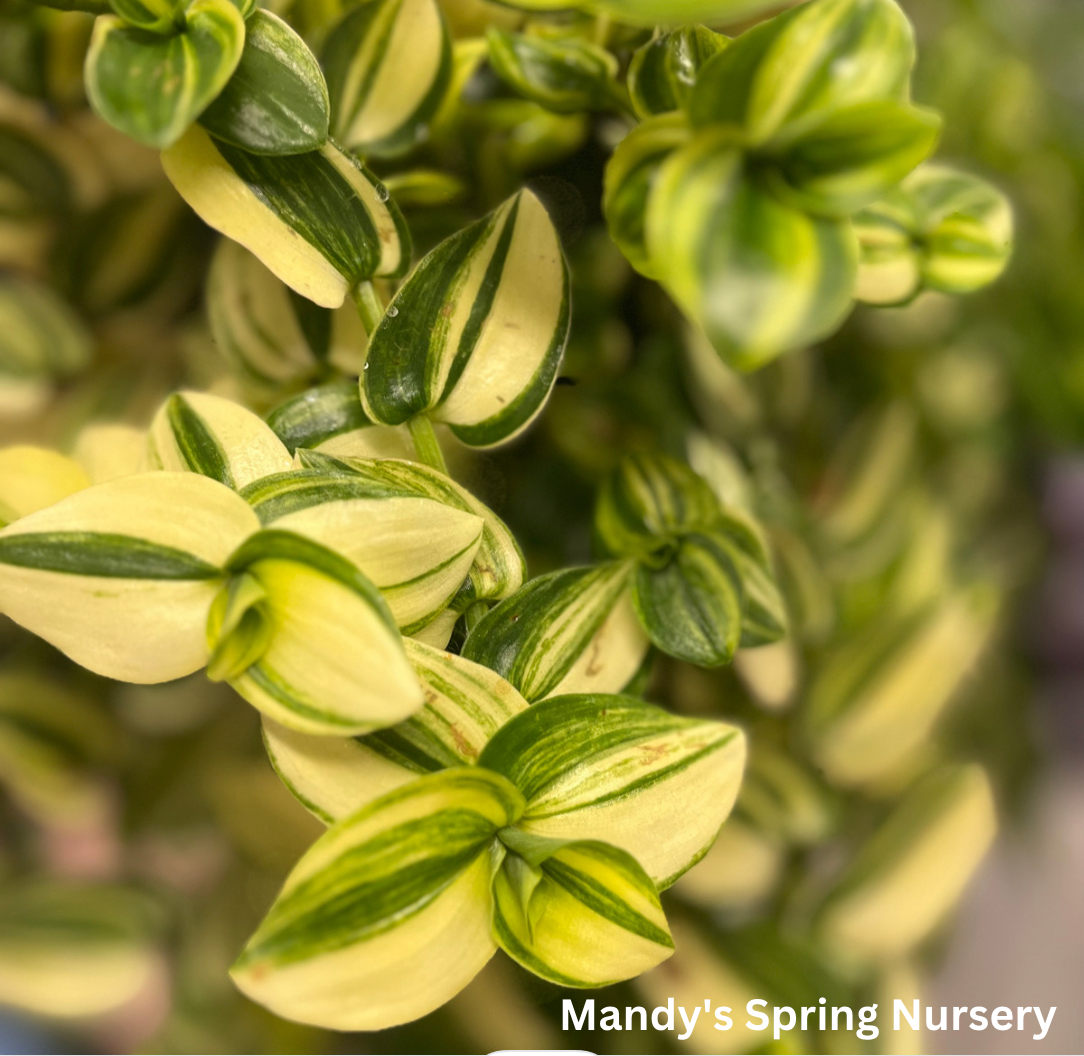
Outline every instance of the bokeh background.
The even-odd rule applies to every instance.
[[[934,1005],[1058,1005],[1046,1040],[989,1032],[857,1041],[852,1034],[793,1039],[774,1051],[1084,1052],[1084,489],[1084,6],[1077,0],[902,0],[920,35],[915,98],[946,113],[941,157],[992,179],[1015,203],[1018,247],[1008,273],[991,289],[960,301],[926,295],[905,309],[859,309],[837,337],[744,379],[724,370],[685,329],[661,292],[633,276],[606,236],[597,201],[614,122],[549,115],[506,94],[484,71],[470,84],[460,114],[420,160],[462,181],[452,206],[407,208],[424,247],[528,179],[555,212],[576,281],[573,340],[550,408],[528,437],[504,452],[456,458],[456,471],[504,516],[523,543],[532,573],[590,559],[590,514],[596,484],[625,451],[656,447],[691,458],[768,522],[788,592],[794,635],[718,674],[659,663],[649,692],[676,710],[733,717],[749,728],[756,749],[747,789],[715,852],[670,897],[679,955],[652,975],[597,996],[620,1007],[687,993],[741,1006],[746,992],[788,1003],[865,1003],[915,995]],[[225,972],[288,870],[321,829],[283,790],[262,754],[256,714],[199,676],[163,687],[120,686],[91,677],[6,622],[0,628],[0,1052],[484,1052],[500,1048],[565,1047],[607,1052],[717,1051],[718,1037],[561,1034],[561,993],[497,958],[461,996],[425,1021],[378,1035],[337,1036],[279,1021],[234,992]],[[266,411],[276,396],[237,377],[218,355],[204,319],[203,282],[213,242],[164,182],[155,157],[111,134],[82,104],[80,62],[91,20],[0,0],[0,188],[17,129],[45,128],[69,180],[61,210],[43,172],[32,208],[0,196],[0,265],[8,275],[44,276],[91,333],[88,349],[30,380],[0,371],[0,440],[96,450],[88,423],[143,424],[162,397],[179,384],[212,387]],[[874,917],[866,950],[826,933],[820,907],[912,788],[960,762],[982,764],[996,793],[1001,834],[977,871],[947,852],[917,864]],[[865,785],[824,764],[817,715],[860,702],[871,682],[898,699],[901,716],[927,714],[920,750],[884,779]],[[450,0],[446,12],[460,35],[514,14],[479,0]],[[893,939],[893,924],[939,896],[951,912]],[[291,13],[302,26],[321,5],[297,0]]]

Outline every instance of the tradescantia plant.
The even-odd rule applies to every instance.
[[[786,702],[755,657],[787,658],[794,671],[834,562],[850,562],[876,532],[908,450],[890,418],[887,441],[812,529],[788,504],[782,483],[760,495],[722,447],[625,441],[597,479],[591,547],[532,578],[518,538],[459,472],[538,421],[576,347],[567,216],[553,187],[495,184],[439,224],[422,207],[459,184],[411,164],[430,138],[447,148],[453,114],[479,92],[548,148],[574,140],[592,112],[616,129],[600,203],[611,239],[634,269],[668,293],[691,328],[690,346],[715,350],[699,367],[718,391],[745,393],[738,375],[834,333],[856,302],[902,305],[925,291],[968,293],[996,279],[1008,259],[1012,214],[990,184],[926,160],[938,141],[940,117],[910,101],[913,31],[895,0],[807,0],[730,37],[710,27],[778,7],[753,0],[524,0],[472,36],[454,36],[451,8],[428,0],[371,0],[334,16],[299,3],[284,16],[229,0],[152,3],[118,0],[94,22],[84,67],[87,96],[100,118],[160,155],[171,186],[219,239],[204,290],[209,333],[228,372],[215,383],[162,394],[146,428],[81,436],[71,457],[35,444],[0,450],[0,611],[95,674],[147,685],[206,671],[260,711],[265,752],[283,784],[328,830],[302,855],[231,971],[240,990],[284,1018],[339,1030],[380,1029],[424,1016],[460,992],[498,950],[546,981],[577,989],[618,983],[655,968],[676,946],[660,894],[676,882],[708,904],[725,885],[685,877],[708,853],[736,801],[746,830],[771,823],[771,844],[813,842],[829,826],[813,778],[762,749],[739,802],[747,735],[733,722],[675,713],[647,700],[659,669],[703,673],[732,663],[760,702]],[[823,778],[841,789],[878,789],[921,768],[926,737],[991,633],[997,592],[962,586],[943,600],[903,590],[868,636],[843,643],[817,673],[796,736]],[[0,283],[0,379],[61,378],[91,361],[93,343],[72,311],[24,278]],[[982,822],[948,892],[889,950],[906,950],[950,904],[989,840],[993,816],[982,772],[961,769],[890,822],[867,856],[894,883],[884,843],[914,813]],[[853,954],[868,866],[861,855],[815,918],[825,942]],[[899,689],[925,661],[939,670],[902,718]],[[930,848],[917,837],[900,855],[925,860]]]

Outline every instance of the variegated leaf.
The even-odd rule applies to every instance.
[[[704,667],[718,666],[730,662],[742,638],[744,597],[742,575],[735,563],[731,544],[718,532],[691,532],[679,538],[664,564],[655,566],[642,562],[637,568],[633,585],[635,606],[642,625],[653,643],[668,655]]]
[[[245,39],[245,24],[239,9],[229,0],[196,0],[185,9],[184,26],[165,36],[129,26],[114,16],[101,16],[96,22],[86,61],[86,90],[92,106],[105,121],[148,147],[165,148],[175,143],[223,89],[240,61]]]
[[[858,257],[857,239],[846,221],[812,216],[780,201],[746,165],[740,152],[734,149],[732,135],[725,128],[705,130],[669,158],[660,171],[649,201],[645,227],[647,249],[653,268],[679,305],[704,331],[723,360],[740,370],[752,370],[785,352],[824,338],[838,327],[851,309]]]
[[[92,422],[81,430],[76,438],[73,451],[75,459],[89,476],[91,482],[97,484],[139,472],[144,460],[146,445],[146,431],[135,427],[113,422]]]
[[[634,53],[628,72],[628,88],[634,108],[641,118],[646,119],[654,115],[684,109],[687,105],[701,67],[730,43],[728,38],[701,25],[691,25],[657,36]]]
[[[997,820],[993,793],[987,773],[977,765],[943,767],[912,789],[857,855],[820,912],[817,932],[830,948],[854,959],[881,961],[899,959],[928,938],[956,904],[996,836]]]
[[[317,386],[280,404],[268,416],[267,421],[292,454],[302,448],[336,456],[410,460],[416,455],[407,427],[378,426],[369,420],[362,409],[358,395],[358,387],[354,382],[344,381]]]
[[[860,260],[855,291],[856,299],[865,303],[885,306],[907,303],[922,289],[921,252],[915,236],[916,225],[913,204],[901,188],[894,188],[878,201],[859,211],[852,220],[860,248]]]
[[[995,624],[998,606],[996,595],[986,588],[951,592],[939,605],[902,620],[890,615],[844,645],[828,658],[810,691],[806,719],[814,757],[832,782],[845,786],[866,785],[892,775],[913,760],[929,741],[930,733],[987,646]]]
[[[277,155],[294,154],[319,149],[328,137],[330,114],[328,91],[319,63],[300,36],[276,14],[257,8],[247,20],[244,47],[237,67],[229,81],[200,117],[200,124],[216,138],[255,154]]]
[[[204,130],[194,127],[161,156],[164,170],[180,194],[207,224],[248,248],[279,278],[298,293],[323,307],[339,307],[353,286],[374,276],[400,276],[410,264],[410,237],[399,210],[380,183],[361,163],[330,140],[315,152],[279,157],[255,156],[228,144],[214,141]]]
[[[341,1030],[375,1030],[413,1020],[435,1009],[464,987],[496,951],[491,931],[492,879],[503,854],[494,834],[514,821],[523,807],[517,790],[497,776],[472,768],[426,776],[387,795],[334,825],[304,856],[286,880],[283,890],[232,970],[233,980],[246,995],[284,1018]]]
[[[648,118],[636,127],[618,144],[606,166],[603,199],[603,209],[611,236],[634,268],[648,278],[658,278],[645,245],[645,220],[648,200],[660,168],[673,150],[685,144],[691,136],[685,115],[670,113]]]
[[[644,26],[713,23],[723,21],[738,21],[779,6],[778,0],[508,0],[508,6],[530,11],[554,11],[578,8],[611,16],[621,21]]]
[[[741,579],[743,601],[741,647],[746,648],[761,646],[776,642],[785,636],[788,624],[786,606],[774,575],[763,530],[750,516],[735,510],[726,510],[715,527],[714,535],[726,548]]]
[[[0,610],[94,672],[129,682],[155,683],[193,673],[207,662],[206,619],[224,575],[223,567],[230,552],[260,525],[256,516],[240,497],[219,483],[197,474],[161,472],[125,477],[82,490],[0,531]]]
[[[230,556],[227,567],[233,578],[214,601],[205,631],[212,651],[207,673],[215,679],[226,680],[263,714],[298,731],[325,735],[354,735],[397,724],[424,704],[422,689],[408,661],[393,618],[378,590],[355,565],[335,551],[293,532],[267,529],[254,534]]]
[[[194,392],[181,392],[169,397],[152,421],[147,440],[147,468],[200,473],[238,490],[264,477],[289,470],[292,466],[292,459],[282,443],[266,423],[242,405],[218,396]]]
[[[347,146],[369,157],[401,154],[425,140],[430,125],[447,92],[452,76],[452,48],[441,10],[435,0],[380,0],[350,9],[329,34],[323,50],[334,117],[334,135]]]
[[[379,587],[398,625],[408,634],[420,630],[448,606],[470,572],[484,532],[484,520],[458,503],[450,504],[432,486],[430,475],[447,478],[414,464],[372,460],[366,474],[317,465],[266,478],[245,492],[263,523],[305,535],[345,554]],[[310,461],[326,458],[334,465],[339,461],[307,452]]]
[[[600,835],[635,858],[661,890],[669,885],[705,854],[733,806],[740,785],[745,754],[745,736],[735,727],[724,723],[681,718],[635,698],[608,695],[558,696],[536,704],[504,725],[482,752],[479,764],[506,776],[523,794],[528,806],[517,826],[526,833],[563,840],[589,839]]]
[[[265,718],[264,743],[273,766],[293,795],[311,812],[329,825],[382,795],[429,772],[476,763],[486,743],[506,721],[528,708],[525,700],[499,675],[466,659],[406,639],[406,652],[425,692],[425,706],[416,715],[387,730],[355,738],[318,737],[296,732]]]
[[[612,106],[620,99],[615,79],[618,69],[617,59],[603,48],[577,38],[555,39],[510,32],[491,25],[487,31],[489,63],[499,77],[520,95],[554,112],[573,113]]]
[[[493,882],[494,935],[505,952],[533,973],[559,985],[583,988],[602,986],[641,974],[668,958],[673,953],[673,943],[655,886],[633,856],[607,843],[586,840],[570,842],[521,838],[514,832],[506,840],[514,852],[507,855]]]
[[[372,336],[361,384],[361,400],[369,419],[394,426],[422,414],[448,425],[457,438],[472,446],[490,446],[506,441],[526,427],[542,408],[553,385],[569,331],[569,277],[557,233],[541,203],[530,191],[522,191],[488,216],[450,237],[426,256],[399,291]]]
[[[53,504],[73,493],[89,486],[91,482],[84,470],[76,461],[51,450],[25,445],[0,449],[0,529],[21,517]]]
[[[638,454],[626,457],[604,483],[599,494],[594,517],[594,532],[599,544],[609,553],[624,556],[645,557],[666,546],[675,535],[688,531],[712,527],[719,518],[719,505],[709,485],[686,465],[665,455],[653,454]]]
[[[563,570],[535,578],[487,614],[473,629],[463,648],[463,655],[502,674],[531,702],[559,692],[617,692],[624,688],[636,673],[647,650],[647,640],[629,610],[628,593],[631,565],[617,562],[592,567]]]
[[[155,33],[168,34],[183,28],[185,23],[185,6],[182,0],[109,0],[108,6],[129,26]]]
[[[780,159],[774,187],[783,199],[820,216],[845,217],[873,201],[899,182],[933,151],[940,135],[941,119],[937,113],[893,100],[875,100],[835,110],[812,126],[807,125],[794,137],[779,137],[772,150]]]
[[[481,541],[468,573],[469,583],[463,585],[455,599],[455,607],[461,612],[476,600],[501,600],[519,589],[526,575],[524,557],[515,538],[501,519],[468,491],[443,474],[423,465],[385,458],[354,457],[348,454],[336,456],[326,448],[322,452],[300,451],[297,458],[303,467],[333,474],[365,478],[378,487],[389,486],[408,489],[482,519],[483,525]]]
[[[757,26],[741,35],[701,70],[689,109],[694,123],[702,127],[721,124],[740,127],[750,145],[761,146],[781,132],[793,135],[795,128],[815,123],[828,113],[860,103],[905,99],[915,54],[912,28],[895,0],[812,0]]]
[[[77,373],[89,364],[93,350],[92,339],[78,316],[49,287],[27,278],[0,274],[0,378],[27,379],[37,377],[65,377]]]

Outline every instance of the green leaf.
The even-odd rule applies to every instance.
[[[740,785],[745,753],[745,735],[729,724],[680,717],[634,698],[599,694],[554,697],[536,704],[504,725],[484,749],[479,764],[505,776],[523,793],[527,806],[517,828],[537,836],[560,839],[585,839],[600,835],[633,856],[661,889],[671,884],[707,851],[733,806]]]
[[[618,144],[606,166],[603,199],[603,209],[611,236],[634,268],[646,277],[657,278],[657,272],[652,266],[645,243],[645,222],[648,200],[662,164],[676,148],[685,144],[691,136],[685,117],[679,114],[666,114],[648,118],[634,129]]]
[[[984,180],[943,166],[923,166],[904,182],[903,190],[914,203],[918,219],[917,234],[923,249],[922,271],[925,286],[945,293],[960,294],[972,292],[994,281],[1004,270],[1011,254],[1013,231],[1012,209],[1002,193]]]
[[[670,542],[674,536],[691,530],[709,528],[718,520],[720,513],[718,502],[708,484],[685,464],[662,454],[638,454],[625,457],[616,470],[605,481],[599,493],[594,516],[594,533],[599,544],[606,552],[616,555],[646,558],[656,551],[662,551],[660,560],[666,559]]]
[[[704,132],[670,157],[662,169],[648,204],[645,241],[653,265],[676,301],[703,330],[724,360],[739,370],[754,369],[785,352],[824,338],[840,326],[851,308],[858,253],[854,231],[843,221],[814,217],[778,201],[746,167],[740,153],[732,148],[729,134],[724,130]]]
[[[496,949],[490,930],[492,876],[502,856],[494,834],[517,818],[523,803],[515,789],[498,776],[474,769],[447,771],[420,779],[392,792],[332,827],[304,856],[286,880],[282,892],[231,971],[234,981],[246,995],[282,1017],[340,1030],[379,1030],[418,1018],[450,999],[484,966]]]
[[[796,129],[818,121],[831,112],[860,103],[884,100],[905,101],[915,53],[912,28],[895,0],[811,0],[747,31],[702,68],[689,109],[694,124],[703,127],[720,124],[737,126],[749,144],[760,147],[782,131],[793,135]]]
[[[780,155],[778,191],[785,200],[818,215],[845,217],[873,201],[908,174],[935,149],[942,123],[937,113],[889,100],[858,104],[835,111],[791,141],[776,148]]]
[[[570,330],[569,277],[557,233],[540,201],[529,191],[522,191],[485,217],[441,243],[425,257],[398,292],[371,338],[360,390],[363,407],[371,420],[395,426],[423,413],[450,426],[457,439],[472,446],[491,446],[515,437],[541,410],[551,390]]]
[[[331,95],[335,136],[350,148],[368,156],[398,155],[425,141],[433,119],[448,90],[453,70],[451,43],[441,11],[435,0],[381,0],[361,5],[349,11],[331,31],[323,48],[323,62]]]
[[[186,10],[184,28],[167,36],[128,26],[119,18],[104,15],[96,21],[86,61],[86,90],[93,108],[106,122],[147,146],[165,148],[175,143],[223,89],[239,63],[245,39],[245,25],[240,12],[230,0],[196,0]]]
[[[494,933],[502,948],[515,960],[535,974],[563,986],[586,988],[606,985],[641,974],[668,958],[674,946],[655,886],[632,856],[610,845],[595,841],[553,843],[542,849],[543,841],[530,841],[535,862],[509,853],[493,881]],[[522,883],[525,873],[531,880],[526,886]]]
[[[656,37],[634,53],[628,72],[628,88],[633,105],[639,117],[646,119],[654,115],[684,109],[687,105],[701,67],[730,43],[728,38],[703,26],[688,26]]]
[[[996,810],[989,778],[980,766],[944,766],[912,789],[855,857],[819,914],[818,932],[828,947],[853,959],[880,961],[903,957],[929,937],[956,904],[992,844],[997,830]]]
[[[681,537],[666,564],[658,567],[642,564],[637,568],[634,584],[634,603],[642,625],[653,643],[668,655],[704,667],[720,666],[730,661],[741,640],[744,602],[741,574],[734,562],[731,548],[719,533],[693,532]]]
[[[182,0],[110,0],[109,7],[129,26],[155,33],[168,34],[183,30],[185,26],[185,6]]]
[[[508,0],[508,6],[531,11],[554,11],[578,8],[611,16],[622,21],[645,26],[686,24],[691,23],[713,23],[721,21],[739,21],[779,5],[778,0]]]
[[[922,286],[921,250],[916,238],[917,222],[914,211],[914,204],[900,187],[888,192],[883,199],[866,207],[854,216],[853,223],[860,249],[860,260],[855,292],[856,299],[865,303],[887,306],[906,303],[918,293]]]
[[[66,377],[77,373],[86,367],[92,358],[93,346],[91,336],[76,313],[48,287],[28,278],[0,274],[0,378]]]
[[[257,8],[247,21],[244,48],[235,72],[219,95],[203,113],[199,121],[214,137],[255,154],[276,155],[296,154],[319,149],[328,137],[330,114],[328,91],[319,63],[300,36],[275,14]]]
[[[244,600],[254,609],[252,620],[229,620],[232,609],[228,588],[210,612],[205,633],[212,653],[223,658],[221,676],[261,712],[280,723],[300,731],[324,735],[353,735],[396,724],[423,706],[423,696],[390,613],[377,588],[344,556],[310,539],[287,531],[266,529],[251,536],[228,560],[228,571],[251,578],[260,591],[249,591]],[[249,649],[254,639],[265,647],[257,660],[240,672],[229,662],[239,657],[252,658]],[[234,633],[241,633],[241,643],[227,642]]]
[[[532,703],[552,694],[584,691],[615,692],[623,688],[638,670],[647,648],[646,640],[630,613],[627,599],[631,565],[617,562],[586,568],[562,570],[535,578],[491,611],[474,628],[463,648],[463,655],[499,672]]]
[[[552,39],[509,32],[491,25],[487,30],[489,61],[497,75],[519,94],[549,110],[559,113],[576,113],[581,111],[611,107],[619,97],[615,79],[618,69],[617,60],[606,50],[579,39]]]
[[[714,534],[727,550],[740,577],[743,598],[741,648],[762,646],[779,641],[787,634],[787,617],[786,606],[773,572],[765,541],[759,526],[749,518],[734,511],[725,511],[715,528]]]
[[[169,397],[157,413],[148,432],[147,447],[149,468],[201,473],[237,490],[268,475],[289,470],[292,464],[289,454],[272,430],[257,415],[231,400],[205,393],[183,392]]]
[[[275,770],[293,795],[309,810],[327,824],[344,817],[387,792],[431,772],[475,763],[489,739],[512,717],[527,708],[527,702],[499,675],[466,659],[406,639],[407,654],[422,683],[426,701],[421,711],[391,729],[355,738],[318,737],[296,732],[264,719],[264,743]]]
[[[239,496],[217,482],[198,474],[159,472],[126,477],[87,488],[0,530],[0,609],[18,623],[50,642],[78,663],[108,677],[139,683],[162,682],[192,673],[204,665],[209,655],[204,630],[208,612],[224,575],[222,569],[231,550],[258,527],[258,519]]]
[[[251,250],[282,282],[322,307],[340,307],[350,287],[374,276],[403,275],[410,262],[410,237],[400,213],[380,183],[364,166],[330,140],[317,151],[289,156],[257,156],[211,138],[204,130],[195,127],[161,156],[164,170],[180,194],[207,224]]]
[[[341,381],[318,386],[288,399],[273,410],[267,417],[268,423],[292,455],[300,448],[317,449],[328,440],[355,431],[374,427],[362,409],[358,395],[357,385],[351,381]]]

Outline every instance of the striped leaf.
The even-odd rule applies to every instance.
[[[474,628],[463,648],[463,655],[498,672],[532,702],[557,693],[584,692],[617,692],[624,688],[638,671],[647,650],[647,641],[630,608],[628,594],[631,566],[626,563],[610,563],[592,567],[563,570],[535,578],[488,613]]]
[[[128,26],[119,18],[104,15],[96,21],[86,61],[86,85],[88,97],[95,111],[109,124],[147,146],[163,149],[175,143],[224,88],[240,62],[246,28],[240,11],[230,0],[195,0],[184,12],[184,28],[165,36]]]
[[[657,567],[642,563],[637,568],[633,584],[633,600],[642,625],[651,641],[668,655],[702,667],[713,667],[728,663],[742,640],[744,601],[742,575],[735,563],[731,544],[718,532],[691,532],[681,537],[665,564]]]
[[[133,27],[157,33],[168,34],[184,28],[185,22],[185,6],[182,0],[109,0],[109,6],[124,22]]]
[[[268,423],[292,454],[302,448],[324,453],[349,457],[411,459],[415,457],[415,450],[408,430],[403,427],[377,426],[367,418],[360,404],[357,384],[350,380],[317,386],[280,404],[268,416]]]
[[[475,763],[486,743],[506,721],[527,708],[527,702],[501,676],[471,661],[406,639],[406,652],[424,688],[425,704],[421,711],[391,729],[355,738],[317,737],[296,732],[265,718],[264,743],[273,766],[288,789],[309,811],[328,824],[348,815],[382,795],[431,772]]]
[[[333,826],[303,857],[286,880],[283,890],[231,971],[241,992],[284,1018],[340,1030],[377,1030],[412,1020],[434,1010],[465,986],[496,951],[490,925],[492,909],[491,882],[502,853],[494,834],[515,820],[523,805],[516,790],[496,775],[472,769],[447,771],[425,777],[392,792]]]
[[[691,136],[684,115],[672,113],[648,118],[634,129],[618,144],[606,166],[603,199],[603,209],[611,236],[634,268],[649,279],[659,277],[651,262],[645,243],[645,223],[647,203],[661,166],[674,149],[686,143]]]
[[[858,291],[859,298],[872,304],[904,303],[924,287],[951,294],[968,294],[996,280],[1007,265],[1012,250],[1013,222],[1011,207],[1003,195],[986,181],[943,165],[925,165],[916,170],[897,191],[859,213],[854,220],[862,252]]]
[[[426,139],[430,125],[447,92],[452,76],[452,47],[442,14],[436,0],[377,0],[351,9],[329,33],[322,55],[331,95],[335,137],[349,147],[367,156],[387,156],[403,153]]]
[[[611,845],[595,841],[564,842],[534,839],[509,841],[524,854],[508,853],[493,882],[493,930],[500,947],[522,966],[557,985],[585,988],[603,986],[641,974],[668,958],[673,953],[673,943],[655,885],[632,856]]]
[[[508,6],[530,11],[555,11],[576,8],[609,15],[624,22],[647,26],[735,21],[747,18],[779,5],[778,0],[508,0]]]
[[[93,350],[91,337],[76,313],[48,287],[26,278],[0,274],[0,378],[27,379],[37,377],[64,377],[77,373],[89,364]]]
[[[165,172],[183,198],[207,224],[251,250],[282,282],[322,307],[339,307],[352,285],[375,276],[399,276],[410,263],[410,236],[397,207],[380,183],[364,166],[330,140],[316,152],[276,157],[253,155],[228,144],[214,141],[204,130],[195,127],[161,156]]]
[[[708,484],[685,464],[664,455],[652,454],[637,454],[625,458],[602,486],[595,509],[594,524],[595,536],[602,548],[611,554],[641,557],[665,547],[675,535],[691,530],[711,527],[719,518],[719,505]]]
[[[371,338],[361,386],[361,401],[369,419],[396,426],[422,413],[447,424],[458,439],[472,446],[489,446],[508,440],[526,427],[541,409],[553,385],[569,331],[569,277],[557,233],[541,203],[530,191],[522,191],[490,214],[441,243],[425,257],[395,297]]]
[[[527,806],[517,828],[535,836],[566,840],[589,839],[603,834],[608,842],[631,854],[662,890],[704,855],[733,806],[740,785],[745,753],[743,732],[728,724],[679,717],[635,698],[600,694],[555,697],[536,704],[504,725],[481,753],[480,765],[504,775],[523,793]]]
[[[715,529],[715,535],[727,550],[740,577],[743,597],[741,647],[746,648],[766,645],[780,640],[787,632],[787,619],[786,606],[773,572],[765,538],[758,524],[749,517],[737,511],[725,511]]]
[[[469,492],[444,474],[418,463],[407,463],[402,460],[364,458],[347,455],[337,457],[327,452],[302,451],[298,455],[299,464],[306,468],[351,478],[362,478],[377,489],[391,487],[427,497],[482,519],[483,523],[481,542],[469,570],[469,583],[463,584],[454,604],[461,612],[476,600],[501,600],[520,588],[526,575],[524,558],[516,540],[504,522]]]
[[[724,360],[740,370],[754,369],[785,352],[824,338],[838,327],[851,309],[858,254],[855,233],[845,221],[814,217],[781,202],[745,166],[726,129],[706,131],[670,157],[661,170],[647,208],[646,243],[653,266],[676,301],[703,330]]]
[[[846,787],[880,782],[912,764],[928,745],[931,732],[989,643],[997,613],[997,597],[985,588],[953,592],[934,608],[902,620],[890,615],[839,648],[826,662],[811,690],[805,715],[813,756],[832,782]]]
[[[929,288],[952,294],[969,293],[993,282],[1006,267],[1011,252],[1013,232],[1012,211],[1007,199],[992,185],[976,177],[942,166],[924,166],[905,181],[904,190],[916,204],[923,247],[923,280]]]
[[[228,568],[234,579],[218,594],[205,630],[212,653],[208,674],[217,679],[226,679],[248,701],[269,718],[298,731],[323,735],[355,735],[398,723],[423,706],[423,694],[390,613],[378,590],[353,563],[333,550],[289,531],[263,530],[250,537],[229,559]]]
[[[720,124],[738,126],[751,146],[763,146],[779,133],[794,134],[797,128],[813,124],[832,112],[864,102],[905,99],[915,54],[912,28],[895,0],[811,0],[745,32],[702,69],[692,96],[690,111],[694,124],[703,127]]]
[[[911,790],[854,859],[820,913],[818,932],[829,948],[856,959],[882,961],[899,959],[927,939],[954,907],[992,844],[997,828],[996,808],[989,779],[981,766],[944,766]]]
[[[200,669],[208,660],[205,626],[209,609],[223,579],[222,569],[230,552],[258,527],[258,520],[246,503],[226,487],[199,474],[153,473],[126,477],[90,487],[26,517],[0,531],[0,610],[95,673],[130,682],[151,683],[172,680]]]
[[[284,386],[311,378],[332,355],[334,322],[341,314],[357,319],[352,305],[334,313],[294,294],[254,256],[236,242],[222,238],[215,252],[204,288],[208,319],[216,346],[234,372],[260,388],[279,390]]]
[[[44,121],[25,122],[17,113],[0,117],[0,218],[7,220],[29,220],[64,213],[71,209],[77,188],[69,175],[66,158],[57,154],[49,135],[56,132],[55,126]],[[10,263],[4,256],[4,264]]]
[[[646,119],[654,115],[684,109],[689,101],[701,67],[730,43],[729,39],[702,26],[693,25],[657,36],[634,53],[628,72],[628,88],[634,108],[641,118]]]
[[[183,391],[168,398],[152,420],[147,439],[147,460],[149,468],[200,473],[238,491],[262,477],[289,470],[293,464],[289,454],[272,430],[256,415],[238,403],[215,395]]]
[[[785,200],[818,215],[844,217],[869,204],[900,181],[933,151],[940,133],[941,118],[934,112],[887,99],[835,110],[811,127],[807,127],[795,138],[774,147],[780,158],[776,188]]]
[[[51,450],[25,445],[0,448],[0,528],[24,516],[49,506],[90,485],[91,481],[78,462]]]
[[[549,110],[559,113],[577,113],[584,110],[602,109],[612,105],[620,98],[615,78],[618,71],[617,59],[603,48],[575,38],[555,39],[510,32],[491,25],[487,33],[489,63],[498,76],[517,93]]]
[[[371,461],[366,472],[346,472],[320,466],[270,476],[244,492],[263,523],[304,535],[340,552],[360,568],[381,591],[397,623],[407,634],[420,630],[448,606],[470,572],[484,532],[484,520],[458,504],[449,504],[433,487],[428,473],[441,476],[415,464]]]
[[[257,8],[247,20],[244,46],[239,63],[228,83],[202,114],[199,123],[216,138],[255,154],[277,155],[295,154],[318,149],[328,138],[330,115],[328,91],[319,63],[300,36],[278,16]]]

